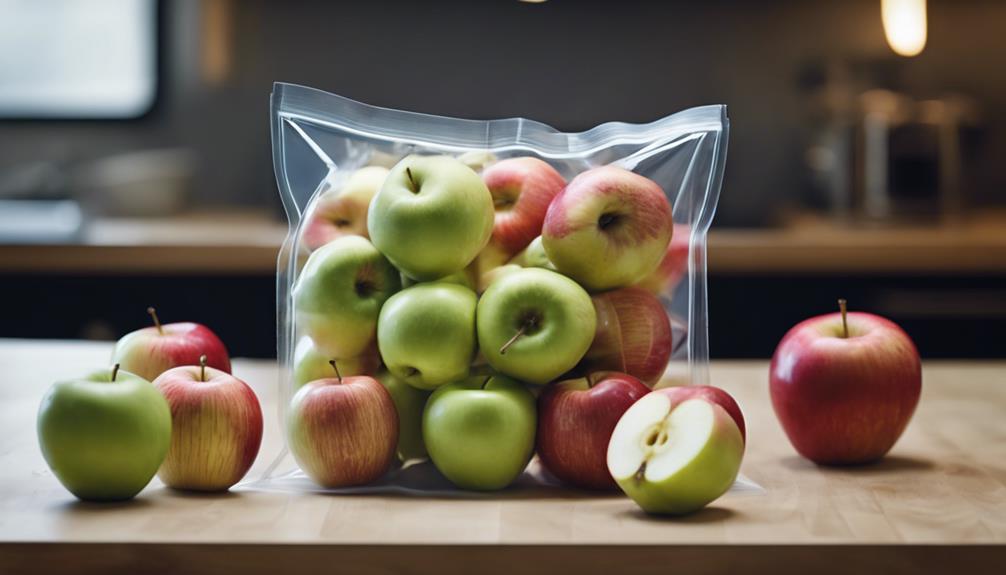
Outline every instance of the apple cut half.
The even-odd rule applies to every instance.
[[[691,399],[675,404],[664,394],[651,392],[630,407],[615,426],[608,448],[607,463],[610,473],[621,489],[646,512],[664,514],[686,514],[700,509],[726,492],[736,479],[743,456],[744,442],[736,423],[723,408],[700,398]]]

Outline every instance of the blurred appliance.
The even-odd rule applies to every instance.
[[[963,133],[978,123],[976,105],[967,98],[957,96],[927,100],[915,100],[905,95],[886,90],[869,90],[861,94],[843,121],[833,121],[824,126],[807,156],[816,180],[828,190],[830,209],[839,218],[854,221],[888,221],[941,218],[952,221],[961,217],[967,206],[962,163],[962,147]]]
[[[84,224],[84,216],[77,201],[67,200],[0,200],[0,243],[9,244],[32,243],[65,243],[77,240],[82,233]]]
[[[89,212],[107,216],[128,217],[151,217],[171,215],[184,209],[190,199],[196,161],[194,153],[187,148],[166,148],[129,152],[103,158],[80,168],[76,174],[75,183]]]

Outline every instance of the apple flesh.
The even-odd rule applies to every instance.
[[[394,403],[388,391],[374,378],[367,376],[325,378],[311,382],[300,388],[291,401],[287,418],[287,444],[300,467],[311,479],[323,487],[334,488],[366,484],[380,478],[390,467],[395,457],[399,423]]]
[[[161,324],[154,309],[148,308],[148,313],[153,319],[155,325],[128,333],[116,342],[112,355],[112,363],[120,365],[120,370],[134,374],[149,381],[155,379],[162,373],[172,368],[185,365],[198,365],[201,356],[206,355],[208,366],[229,373],[231,369],[229,355],[225,346],[217,335],[204,325],[188,322]]]
[[[564,483],[586,489],[614,489],[617,485],[608,470],[606,458],[612,432],[620,418],[631,405],[650,391],[648,387],[631,375],[614,372],[597,372],[585,377],[561,381],[548,385],[538,398],[538,423],[536,451],[544,467]]]
[[[648,513],[678,515],[694,512],[721,496],[732,486],[739,471],[744,451],[744,441],[732,417],[721,406],[698,397],[675,404],[666,394],[651,392],[630,407],[615,426],[607,454],[609,471],[623,491]]]
[[[548,163],[534,157],[516,157],[502,160],[484,169],[481,176],[493,198],[495,215],[492,239],[511,256],[524,249],[536,237],[540,235],[546,212],[552,200],[566,185],[565,179]]]
[[[256,395],[246,383],[227,373],[203,365],[178,367],[165,372],[152,383],[163,394],[171,409],[172,427],[170,449],[158,472],[160,479],[171,488],[201,491],[225,491],[244,477],[256,458],[260,447],[263,429],[262,412]]]
[[[635,376],[651,387],[657,383],[663,375],[673,350],[672,330],[667,313],[659,300],[652,294],[640,288],[630,287],[597,294],[592,297],[597,316],[595,336],[578,370],[582,372],[603,370],[620,371]]]
[[[411,155],[404,158],[392,169],[380,190],[373,199],[368,215],[368,230],[373,243],[396,267],[409,276],[420,281],[432,280],[463,270],[482,250],[491,238],[494,214],[492,197],[482,180],[472,169],[452,157]]]
[[[130,499],[140,492],[152,479],[168,452],[171,441],[171,413],[167,401],[150,382],[137,375],[116,368],[100,370],[80,379],[55,383],[44,396],[37,417],[38,440],[44,458],[56,477],[73,495],[82,500],[107,501]]]
[[[472,290],[456,284],[433,282],[419,284],[401,291],[388,299],[380,313],[377,337],[380,354],[388,370],[396,377],[415,387],[428,390],[467,377],[471,363],[476,351],[476,337],[475,332],[477,296]]]
[[[641,280],[656,269],[664,255],[672,236],[673,225],[670,205],[662,189],[653,181],[627,170],[612,165],[586,170],[574,178],[554,199],[548,209],[541,233],[544,248],[550,260],[560,272],[572,278],[591,291],[599,291],[631,285]]]
[[[343,235],[356,235],[367,237],[367,215],[370,202],[383,183],[388,173],[388,169],[380,166],[370,166],[354,171],[339,188],[324,191],[315,202],[305,220],[302,235],[302,242],[311,252]]]
[[[596,326],[596,314],[589,295],[574,281],[555,272],[538,268],[526,268],[505,275],[490,285],[479,301],[476,315],[479,347],[490,366],[497,371],[528,383],[543,384],[550,382],[575,366],[590,346]]]
[[[738,404],[730,394],[717,387],[706,385],[681,385],[683,386],[669,387],[655,390],[655,393],[660,393],[665,395],[671,400],[672,404],[678,404],[689,399],[698,398],[720,406],[727,412],[734,421],[746,444],[746,423],[742,412]]]
[[[497,490],[510,485],[524,470],[533,454],[536,422],[535,399],[521,383],[507,377],[497,376],[478,376],[443,386],[435,391],[428,400],[423,417],[424,440],[431,459],[436,467],[446,478],[459,487],[474,490]]]
[[[361,356],[373,346],[380,309],[384,303],[400,286],[400,274],[367,239],[357,236],[343,236],[321,247],[310,255],[294,286],[293,295],[297,328],[310,337],[320,354],[329,359],[346,359]]]
[[[805,320],[790,330],[776,349],[770,366],[770,393],[775,412],[792,444],[799,454],[819,464],[834,465],[861,464],[879,460],[893,447],[912,417],[921,393],[921,364],[917,350],[908,335],[891,321],[869,313],[848,313],[846,334],[841,313],[833,313]]]

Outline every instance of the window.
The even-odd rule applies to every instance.
[[[0,0],[0,118],[134,118],[146,112],[154,104],[157,80],[156,28],[157,8],[155,0]]]

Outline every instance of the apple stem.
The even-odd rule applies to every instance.
[[[207,356],[204,354],[202,354],[199,359],[200,365],[200,381],[204,382],[206,381],[206,377],[205,373],[206,369]]]
[[[847,322],[847,301],[844,299],[839,299],[838,303],[840,310],[842,320],[843,330],[843,338],[848,338],[849,334]]]
[[[115,382],[118,372],[120,368],[120,363],[115,363],[112,369],[111,376],[111,382]]]
[[[510,339],[502,345],[499,351],[500,355],[504,355],[510,346],[526,333],[526,331],[532,327],[535,323],[533,319],[528,319]]]
[[[164,335],[163,329],[154,307],[148,307],[146,311],[151,317],[157,330],[160,335]]]
[[[481,386],[481,389],[484,390],[489,382],[492,378],[491,374],[489,377],[488,375]]]
[[[406,171],[407,176],[412,187],[412,193],[418,193],[418,186],[415,181],[410,168],[406,167],[405,171]]]
[[[337,361],[333,359],[328,362],[332,366],[336,373],[339,384],[343,383],[341,374],[337,365]]]

